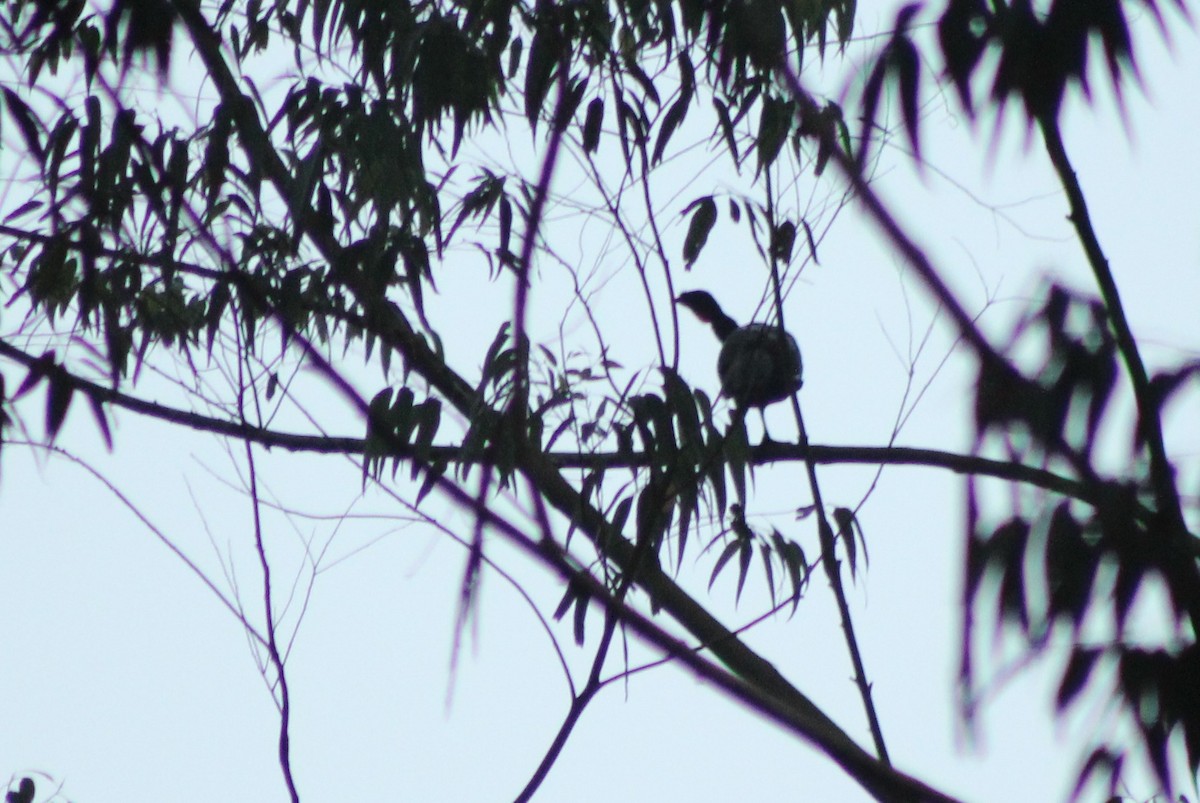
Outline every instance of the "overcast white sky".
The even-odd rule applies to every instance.
[[[38,773],[39,803],[61,782],[60,800],[284,801],[276,758],[277,714],[239,622],[145,523],[149,522],[258,618],[259,583],[242,450],[118,413],[111,456],[83,407],[73,410],[58,440],[131,501],[140,516],[81,462],[6,443],[0,467],[0,776]],[[478,618],[451,684],[449,665],[464,550],[376,488],[362,493],[361,476],[348,460],[257,452],[265,492],[293,510],[264,519],[277,579],[300,578],[283,631],[297,630],[289,661],[293,706],[293,765],[302,799],[509,800],[520,790],[552,739],[570,700],[561,666],[531,606],[493,570],[485,574]],[[900,769],[971,801],[1062,800],[1093,734],[1110,732],[1101,697],[1064,722],[1049,715],[1059,664],[1036,665],[1010,682],[984,707],[973,740],[966,739],[955,709],[963,519],[963,481],[933,469],[889,469],[860,513],[870,550],[870,569],[849,589],[855,620],[892,758]],[[1134,326],[1154,367],[1197,356],[1200,243],[1197,209],[1200,51],[1194,31],[1177,24],[1168,49],[1147,19],[1138,19],[1141,71],[1149,91],[1128,90],[1124,122],[1102,87],[1097,110],[1073,102],[1065,112],[1065,135]],[[853,802],[867,796],[818,753],[668,664],[610,685],[585,714],[537,799],[549,801],[790,799]],[[973,132],[949,95],[930,96],[923,133],[931,169],[918,178],[895,149],[883,153],[877,186],[975,309],[996,335],[1035,298],[1047,271],[1085,289],[1091,286],[1038,138],[1007,129],[992,147],[990,123]],[[839,216],[787,303],[788,323],[805,353],[805,417],[816,444],[885,443],[904,397],[908,366],[936,313],[856,209]],[[795,616],[758,624],[746,638],[865,745],[869,740],[827,583],[818,574]],[[927,387],[897,442],[958,450],[969,448],[970,362],[952,356],[945,326],[916,355],[913,393]],[[440,268],[430,317],[452,328],[450,362],[470,373],[508,310],[509,289],[474,263]],[[578,242],[580,265],[592,265],[599,321],[622,321],[608,333],[617,359],[631,369],[654,364],[644,309],[629,271],[603,261],[609,247],[591,234]],[[710,288],[739,321],[752,315],[766,281],[743,238],[721,228],[691,273],[675,273],[679,288]],[[815,548],[811,522],[793,521],[803,467],[785,464],[759,469],[751,503],[754,523],[773,523]],[[564,271],[541,265],[532,335],[542,343],[584,328]],[[556,583],[494,539],[487,547],[548,617],[562,592]],[[755,574],[737,607],[731,573],[713,585],[713,607],[730,626],[750,622],[770,605]],[[713,393],[716,340],[686,319],[682,374]],[[874,476],[868,469],[823,468],[823,492],[834,504],[857,505]],[[720,189],[730,177],[689,172],[678,201],[664,212],[677,253],[684,226],[676,213],[691,197]],[[1200,444],[1192,397],[1169,429],[1192,480]],[[553,626],[579,679],[601,627],[594,613],[583,652],[572,645],[569,623]],[[680,580],[702,597],[713,562],[693,543]],[[319,414],[341,434],[360,435],[363,424],[324,394]],[[433,497],[421,508],[439,525],[469,536],[469,520]],[[136,390],[149,399],[172,393],[168,381],[148,374]],[[305,544],[325,554],[306,598]],[[861,8],[858,30],[880,30],[892,15]],[[365,395],[381,388],[379,374],[347,367]],[[772,411],[772,435],[790,436],[794,427],[783,410]],[[40,398],[22,406],[33,434],[40,434]],[[620,149],[608,140],[601,153],[619,171]],[[13,332],[20,319],[0,309],[0,332]],[[631,641],[631,666],[655,657]],[[804,179],[796,196],[829,197]],[[1129,794],[1146,800],[1155,790],[1145,784]],[[620,671],[621,652],[615,650],[607,674]],[[22,374],[2,366],[10,388]]]

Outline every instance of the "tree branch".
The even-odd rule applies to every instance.
[[[961,475],[976,475],[1017,482],[1094,505],[1102,502],[1105,488],[1066,477],[1038,467],[972,455],[925,448],[892,446],[816,445],[807,446],[771,442],[751,448],[754,465],[810,459],[819,464],[912,466],[945,469]],[[47,369],[47,374],[61,379],[92,398],[163,422],[217,435],[296,452],[361,455],[366,444],[364,437],[294,433],[218,418],[145,400],[78,376],[58,364]],[[652,461],[646,452],[602,452],[584,453],[563,451],[547,453],[544,458],[557,468],[603,470],[645,467]],[[0,338],[0,355],[30,369],[40,360]],[[429,453],[431,458],[449,463],[466,461],[458,446],[433,445]],[[386,457],[412,458],[411,446],[393,442]],[[1147,518],[1152,511],[1142,510]]]
[[[1075,229],[1102,296],[1106,313],[1112,325],[1116,342],[1130,377],[1137,407],[1140,427],[1149,452],[1151,470],[1159,512],[1170,517],[1181,533],[1186,532],[1173,472],[1165,445],[1158,405],[1134,335],[1127,319],[1116,282],[1092,224],[1086,200],[1065,148],[1057,120],[1043,115],[1038,121],[1050,160],[1066,193],[1070,209],[1069,219]]]

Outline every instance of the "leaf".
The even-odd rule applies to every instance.
[[[891,76],[898,85],[902,111],[909,139],[919,160],[919,93],[920,59],[916,48],[908,37],[908,27],[912,19],[920,9],[919,4],[908,4],[897,13],[890,41],[878,57],[863,90],[863,133],[857,161],[860,170],[864,168],[870,151],[870,143],[875,127],[875,120],[884,83]]]
[[[93,392],[87,392],[87,397],[94,416],[99,426],[107,448],[111,452],[113,447],[113,443],[111,433],[107,419],[103,409],[101,399]]]
[[[369,476],[377,477],[381,464],[381,455],[387,452],[388,438],[393,430],[388,414],[393,390],[389,387],[385,387],[374,396],[369,403],[366,430],[364,441],[363,470],[363,488]]]
[[[49,379],[49,389],[47,399],[46,428],[49,438],[53,440],[62,426],[75,390],[73,382],[67,377],[60,374],[56,374]]]
[[[549,439],[545,444],[543,448],[544,451],[549,451],[555,443],[577,419],[573,410],[567,417],[556,426]],[[591,436],[595,426],[594,422],[585,422],[581,427],[581,440],[586,442]]]
[[[585,593],[581,593],[576,601],[573,632],[575,641],[577,645],[582,646],[585,640],[585,625],[589,596]]]
[[[45,352],[29,366],[28,373],[12,397],[13,401],[19,399],[35,387],[48,373],[54,366],[55,351],[52,349]]]
[[[851,577],[855,578],[857,569],[856,560],[857,554],[855,540],[855,519],[853,511],[844,507],[838,507],[833,512],[833,516],[838,529],[837,533],[845,548],[850,566]]]
[[[773,555],[771,547],[767,542],[760,545],[760,550],[769,592],[771,600],[771,606],[773,609],[777,606],[776,593],[776,585],[773,566]]]
[[[489,381],[493,381],[502,373],[502,369],[498,364],[501,350],[507,339],[511,321],[506,321],[501,324],[486,353],[483,361],[480,380],[477,389],[481,393]]]
[[[390,387],[385,387],[372,398],[368,405],[368,437],[381,431],[387,431],[392,428],[389,413],[392,397],[394,390]]]
[[[739,552],[742,543],[741,539],[733,539],[727,544],[716,562],[709,581],[708,588],[711,592],[712,587],[723,568],[733,556]]]
[[[429,462],[425,468],[425,477],[415,498],[414,507],[418,507],[423,500],[442,477],[446,468],[446,463],[439,460]]]
[[[652,155],[652,165],[661,162],[665,149],[671,137],[686,115],[691,99],[682,95],[669,109],[660,127],[659,136]]]
[[[1000,577],[1000,615],[1006,619],[1015,619],[1023,633],[1030,634],[1030,621],[1025,592],[1025,579],[1023,571],[1023,560],[1024,556],[1022,551],[1014,551],[1008,556],[1009,560]]]
[[[485,216],[489,214],[496,203],[503,195],[505,183],[505,178],[496,176],[489,171],[485,170],[484,175],[477,185],[463,197],[461,209],[445,239],[449,241],[467,217],[476,215]]]
[[[417,407],[415,403],[415,392],[405,385],[397,390],[386,414],[387,424],[390,432],[394,434],[395,440],[405,444],[409,443],[413,431],[418,423],[414,417],[414,409],[419,409],[418,416],[423,413],[423,409]]]
[[[1138,560],[1132,560],[1126,557],[1117,568],[1117,572],[1113,592],[1113,609],[1118,633],[1122,632],[1131,609],[1136,595],[1143,581],[1147,567]]]
[[[794,116],[792,102],[766,95],[763,99],[757,140],[758,172],[771,166],[778,156],[790,132]]]
[[[856,159],[858,170],[863,171],[865,167],[870,149],[870,145],[875,126],[875,121],[885,78],[887,74],[887,56],[889,51],[885,49],[876,62],[864,86],[863,93],[863,108],[861,141]],[[819,153],[818,158],[818,172],[824,165]]]
[[[604,113],[604,100],[598,97],[590,101],[585,116],[585,121],[583,126],[582,143],[584,151],[588,153],[593,153],[597,151],[599,143]]]
[[[224,311],[231,300],[231,293],[228,282],[221,282],[216,285],[208,299],[207,308],[204,314],[204,322],[207,329],[207,348],[210,356],[217,331],[221,322]],[[113,351],[113,345],[110,337],[110,360],[114,366],[124,363],[124,356],[118,361]],[[111,327],[118,327],[115,317]]]
[[[810,251],[814,264],[820,264],[817,255],[815,238],[812,229],[805,218],[801,218],[801,224],[805,232]]]
[[[740,159],[732,120],[730,117],[727,105],[718,98],[713,98],[713,104],[718,116],[718,125],[725,140],[725,145],[733,159],[735,163],[739,163]]]
[[[833,152],[832,148],[828,143],[827,139],[823,138],[819,140],[818,151],[814,167],[814,175],[820,177],[826,167]]]
[[[36,199],[28,201],[9,213],[4,218],[5,222],[9,222],[30,212],[39,209],[44,205],[42,201]]]
[[[657,106],[661,105],[660,97],[651,79],[637,62],[630,60],[626,60],[625,65],[628,76],[633,78],[641,87],[643,90],[645,98],[653,103]]]
[[[40,127],[29,106],[11,89],[0,86],[0,90],[3,94],[6,107],[18,126],[29,150],[33,153],[39,162],[45,162],[45,153],[40,138]]]
[[[612,518],[612,532],[619,534],[625,532],[625,522],[629,520],[629,512],[634,506],[634,497],[628,496],[617,503],[617,509],[613,511]]]
[[[844,46],[849,40],[852,34],[856,8],[856,0],[843,0],[845,1],[834,5],[836,25],[839,44]]]
[[[1081,791],[1091,777],[1096,774],[1103,774],[1108,776],[1109,795],[1113,795],[1112,800],[1120,800],[1115,796],[1123,762],[1123,755],[1118,755],[1103,747],[1098,747],[1091,754],[1081,770],[1071,796],[1072,801],[1077,800]]]
[[[771,234],[770,251],[771,258],[785,264],[790,263],[792,256],[796,233],[795,224],[790,221],[785,221],[773,229]]]
[[[558,132],[564,132],[572,119],[586,91],[589,79],[585,77],[581,79],[573,79],[571,87],[562,99],[562,103],[556,108],[554,116],[554,130]]]
[[[6,797],[6,803],[33,803],[36,789],[34,781],[28,777],[23,777],[20,782],[17,790],[7,792]]]
[[[519,36],[512,41],[509,51],[509,58],[507,72],[507,78],[511,81],[515,76],[519,67],[524,44],[522,38]]]
[[[428,399],[419,407],[420,413],[417,419],[417,430],[413,448],[414,457],[412,475],[412,479],[416,479],[420,462],[428,462],[432,447],[433,440],[439,427],[441,414],[441,402],[437,399]]]
[[[500,240],[499,253],[503,255],[512,253],[510,246],[513,217],[512,205],[507,196],[505,194],[500,201],[499,217],[500,225]]]
[[[58,182],[64,178],[61,171],[61,165],[71,141],[79,130],[79,124],[77,119],[69,113],[65,113],[50,135],[47,143],[48,161],[43,174],[46,180],[51,197],[57,196]]]
[[[1073,649],[1067,666],[1063,673],[1056,697],[1056,706],[1059,711],[1065,709],[1085,686],[1098,658],[1101,654],[1100,650],[1077,647]]]
[[[749,568],[754,552],[752,539],[739,539],[739,574],[735,599],[735,604],[739,601],[742,593]]]
[[[554,621],[560,621],[575,602],[577,598],[577,593],[575,583],[568,582],[566,589],[562,598],[553,615]]]
[[[938,24],[938,37],[946,67],[945,71],[955,84],[961,102],[968,115],[975,117],[971,96],[970,80],[986,48],[988,35],[983,32],[992,30],[987,21],[989,14],[984,0],[950,0]]]
[[[739,500],[744,500],[746,496],[746,475],[751,453],[745,426],[745,415],[735,415],[732,420],[723,440],[723,453],[736,494]]]
[[[717,206],[711,195],[693,202],[692,206],[696,207],[689,224],[683,247],[683,257],[685,261],[685,266],[689,269],[696,260],[707,241],[707,239],[717,220]]]
[[[560,58],[562,46],[556,29],[551,26],[541,26],[534,35],[526,68],[525,97],[525,113],[532,129],[536,132],[537,121],[550,87],[555,68]]]
[[[808,564],[803,550],[797,543],[785,539],[777,533],[773,533],[778,552],[790,576],[793,591],[792,596],[792,614],[796,612],[808,575]]]
[[[892,55],[894,67],[898,75],[901,106],[908,137],[913,149],[916,162],[920,165],[919,116],[919,99],[920,61],[916,48],[909,39],[904,38],[897,41],[895,50]]]
[[[677,372],[665,366],[662,370],[664,377],[664,395],[669,413],[675,420],[680,444],[698,446],[702,440],[701,423],[694,396],[690,388]]]

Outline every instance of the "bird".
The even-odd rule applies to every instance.
[[[741,326],[723,311],[712,295],[704,291],[695,290],[681,293],[675,302],[686,307],[701,321],[709,324],[722,344],[717,363],[717,372],[723,392],[732,400],[742,413],[748,408],[758,408],[763,416],[764,442],[771,441],[766,425],[764,408],[794,394],[802,386],[802,361],[796,339],[779,325],[752,323]]]

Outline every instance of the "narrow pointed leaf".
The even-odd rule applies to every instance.
[[[695,206],[683,246],[683,256],[686,268],[690,268],[696,260],[707,241],[708,237],[716,222],[718,212],[716,204],[712,197],[708,196],[700,200]]]

